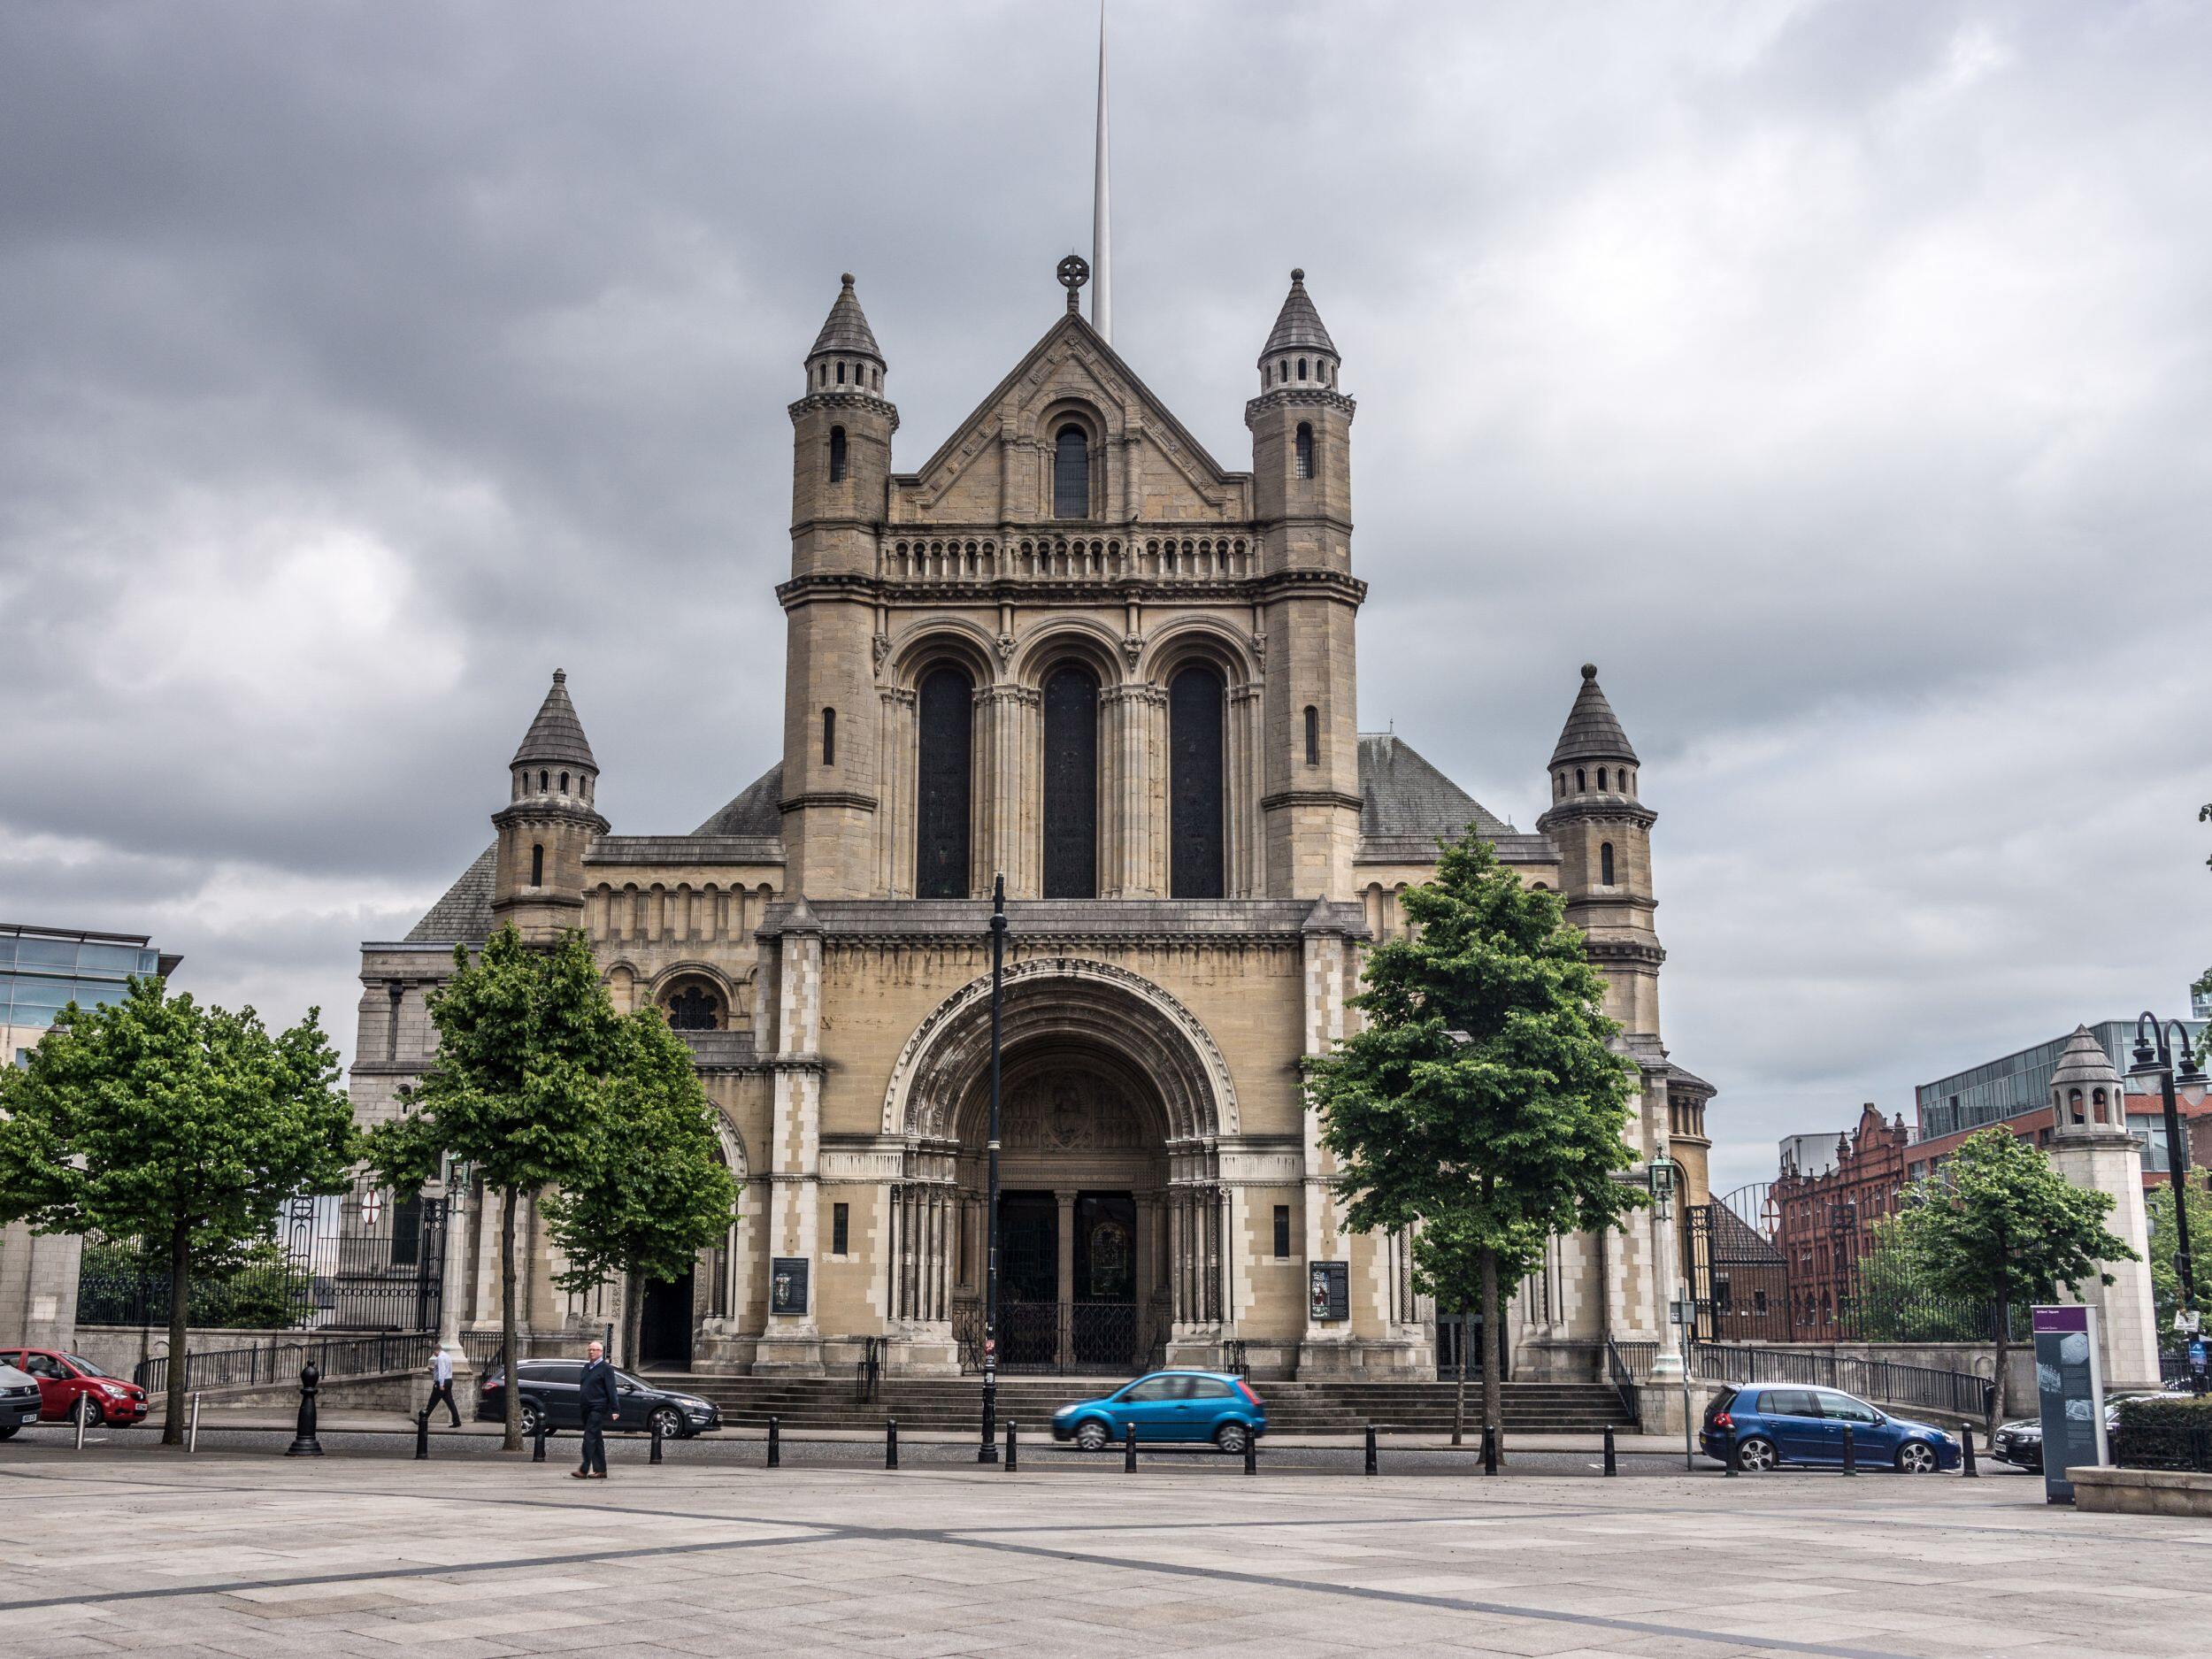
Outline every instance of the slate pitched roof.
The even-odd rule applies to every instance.
[[[867,357],[881,365],[884,361],[876,339],[856,298],[852,273],[841,274],[841,287],[808,357],[838,353]]]
[[[782,786],[782,767],[780,760],[694,831],[696,835],[747,835],[775,838],[780,836],[780,799]]]
[[[550,764],[588,768],[596,772],[596,763],[566,687],[565,672],[556,669],[547,695],[512,758],[511,765]]]
[[[1419,839],[1431,856],[1440,838],[1459,839],[1471,823],[1479,824],[1486,836],[1517,833],[1512,826],[1487,810],[1397,735],[1367,733],[1359,736],[1358,767],[1362,801],[1362,835],[1368,839],[1404,837]]]
[[[482,943],[491,933],[496,849],[495,843],[480,854],[404,937],[410,943]]]
[[[1339,354],[1304,285],[1302,269],[1293,269],[1291,288],[1261,355],[1262,363],[1285,350],[1318,350],[1335,357]]]
[[[2119,1074],[2105,1048],[2086,1026],[2078,1025],[2062,1052],[2051,1079],[2052,1086],[2104,1087],[2116,1091],[2122,1087]]]
[[[1586,760],[1622,760],[1640,764],[1639,758],[1597,682],[1595,664],[1582,665],[1582,683],[1552,756],[1551,765]]]

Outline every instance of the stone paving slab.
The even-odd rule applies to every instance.
[[[1841,1659],[2203,1655],[2212,1621],[2212,1528],[2185,1518],[2078,1514],[2043,1504],[2039,1482],[1822,1477],[1476,1479],[1407,1474],[1387,1480],[1203,1477],[1171,1467],[1014,1475],[950,1465],[902,1471],[620,1464],[610,1482],[569,1481],[565,1465],[487,1456],[420,1464],[382,1458],[73,1452],[18,1440],[0,1454],[0,1624],[13,1650],[48,1659],[106,1654],[433,1655],[827,1654],[1159,1654],[1259,1648],[1271,1659],[1364,1652],[1663,1659],[1811,1654]]]

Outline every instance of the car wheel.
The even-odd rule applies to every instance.
[[[684,1423],[680,1412],[673,1407],[664,1406],[654,1409],[648,1417],[649,1427],[657,1426],[664,1440],[681,1438],[684,1432]]]
[[[520,1409],[520,1429],[525,1438],[534,1438],[538,1433],[543,1415],[536,1402],[526,1400],[522,1403]]]
[[[1097,1452],[1104,1450],[1110,1443],[1110,1436],[1105,1425],[1094,1418],[1084,1423],[1077,1430],[1075,1440],[1079,1448],[1087,1452]]]
[[[99,1400],[88,1393],[78,1396],[85,1413],[86,1425],[88,1428],[96,1428],[104,1425],[105,1415]]]
[[[1939,1464],[1939,1458],[1933,1448],[1923,1442],[1909,1441],[1900,1447],[1895,1457],[1896,1466],[1901,1472],[1911,1474],[1934,1473]]]
[[[1219,1451],[1233,1455],[1242,1455],[1249,1437],[1248,1427],[1242,1424],[1232,1422],[1225,1424],[1217,1431],[1215,1440]]]
[[[1765,1437],[1755,1435],[1746,1438],[1738,1443],[1735,1452],[1737,1466],[1745,1471],[1756,1473],[1771,1471],[1778,1466],[1779,1459],[1775,1444]]]

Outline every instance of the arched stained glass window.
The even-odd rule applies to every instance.
[[[918,702],[918,766],[917,807],[916,895],[926,898],[963,898],[969,895],[970,833],[973,695],[972,682],[963,670],[949,665],[932,670],[920,683]]]
[[[1178,672],[1169,685],[1170,772],[1169,782],[1170,888],[1172,898],[1219,898],[1225,895],[1225,831],[1224,790],[1225,684],[1220,673],[1210,665],[1194,664]]]
[[[685,984],[668,999],[665,1006],[667,1023],[673,1030],[718,1030],[722,1026],[721,1000],[711,989],[694,982]]]
[[[1087,668],[1071,664],[1055,670],[1045,680],[1042,692],[1043,740],[1043,896],[1047,898],[1090,898],[1097,895],[1098,681]]]
[[[1056,437],[1054,465],[1054,514],[1056,518],[1081,518],[1090,517],[1087,439],[1081,426],[1071,424],[1062,426]]]

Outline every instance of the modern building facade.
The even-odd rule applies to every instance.
[[[2050,1080],[2073,1039],[2070,1033],[1916,1087],[1916,1141],[1926,1141],[2047,1110]],[[2124,1075],[2131,1063],[2137,1025],[2133,1020],[2103,1020],[2087,1027],[2116,1069]],[[2202,1042],[2205,1021],[2184,1022],[2193,1041]]]
[[[650,1288],[644,1320],[663,1360],[734,1370],[813,1375],[853,1367],[874,1341],[895,1372],[949,1374],[976,1366],[984,1258],[990,892],[1003,875],[1009,918],[1001,1190],[1002,1363],[1080,1370],[1242,1358],[1258,1374],[1413,1376],[1434,1365],[1438,1323],[1414,1287],[1407,1238],[1349,1233],[1300,1070],[1353,1030],[1363,952],[1405,930],[1401,895],[1433,872],[1440,841],[1475,828],[1527,882],[1559,891],[1601,973],[1638,1081],[1630,1149],[1639,1168],[1671,1159],[1694,1202],[1705,1198],[1707,1084],[1672,1063],[1661,1036],[1651,827],[1641,763],[1587,665],[1543,777],[1548,806],[1529,832],[1489,813],[1400,738],[1357,731],[1351,454],[1356,403],[1300,272],[1256,360],[1249,470],[1224,467],[1076,309],[1082,261],[1066,260],[1067,307],[918,468],[896,469],[889,366],[847,277],[804,364],[795,402],[781,759],[687,834],[618,833],[597,809],[598,764],[561,672],[501,778],[494,841],[403,941],[365,944],[354,1102],[365,1120],[387,1116],[432,1052],[424,999],[465,947],[509,922],[534,941],[585,929],[619,1006],[657,1005],[690,1043],[745,1195],[738,1227],[680,1282]],[[1509,1336],[1523,1374],[1594,1375],[1607,1337],[1661,1344],[1678,1254],[1671,1216],[1646,1210],[1609,1236],[1558,1238],[1514,1301]],[[526,1319],[549,1330],[605,1317],[608,1304],[556,1293],[551,1250],[531,1216]],[[477,1223],[465,1297],[472,1324],[496,1317],[488,1239]]]

